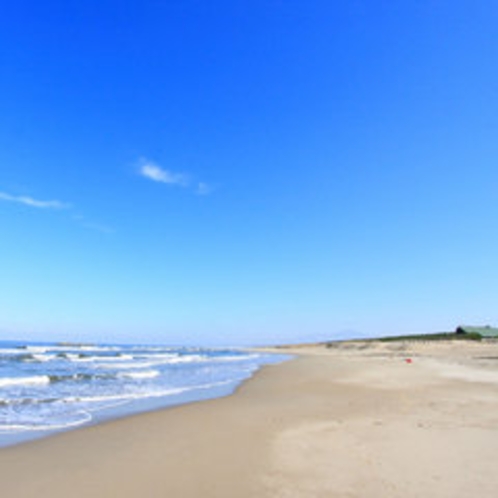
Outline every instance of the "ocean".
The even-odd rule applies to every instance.
[[[261,365],[283,361],[287,358],[282,355],[263,354],[235,349],[184,348],[159,346],[83,344],[0,342],[0,446],[6,446],[49,435],[58,432],[132,414],[231,394],[240,383],[249,378]]]

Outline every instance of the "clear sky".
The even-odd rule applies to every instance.
[[[0,338],[206,344],[242,344],[455,329],[457,324],[498,324],[498,5],[496,0],[467,1],[273,0],[151,0],[21,1],[3,5],[0,26]]]

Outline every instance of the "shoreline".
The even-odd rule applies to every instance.
[[[472,494],[492,498],[498,485],[493,462],[498,460],[498,421],[495,416],[498,408],[498,348],[497,344],[457,345],[381,345],[344,344],[338,347],[309,346],[277,349],[280,353],[299,354],[290,361],[262,367],[229,396],[135,415],[54,435],[48,438],[0,449],[0,474],[4,494],[15,497],[50,496],[54,498],[89,496],[152,497],[279,497],[286,498],[310,496],[369,497],[467,497]],[[405,363],[408,356],[414,363]]]
[[[261,365],[286,360],[284,355],[261,353],[224,348],[218,350],[197,348],[193,350],[165,346],[159,349],[136,346],[103,345],[97,346],[62,346],[58,344],[48,344],[41,346],[29,343],[18,345],[14,344],[13,348],[2,349],[10,360],[3,362],[0,374],[2,385],[0,437],[0,448],[13,446],[90,426],[140,413],[160,410],[189,403],[231,395],[239,383],[250,377]],[[19,350],[28,352],[19,355]]]

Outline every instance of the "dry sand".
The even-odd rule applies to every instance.
[[[75,431],[0,451],[1,496],[12,498],[141,497],[221,498],[270,497],[368,497],[494,498],[498,492],[498,343],[345,343],[332,348],[308,346],[278,351],[293,351],[300,355],[295,360],[279,365],[266,367],[240,388],[234,396],[137,416]]]

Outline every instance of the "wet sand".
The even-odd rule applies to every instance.
[[[376,497],[494,497],[498,488],[498,475],[495,469],[498,458],[498,343],[373,343],[351,342],[328,348],[316,344],[277,350],[299,354],[297,358],[284,364],[266,366],[232,396],[135,416],[0,450],[0,474],[2,495],[17,498],[139,497],[144,498],[167,497],[241,497]]]

